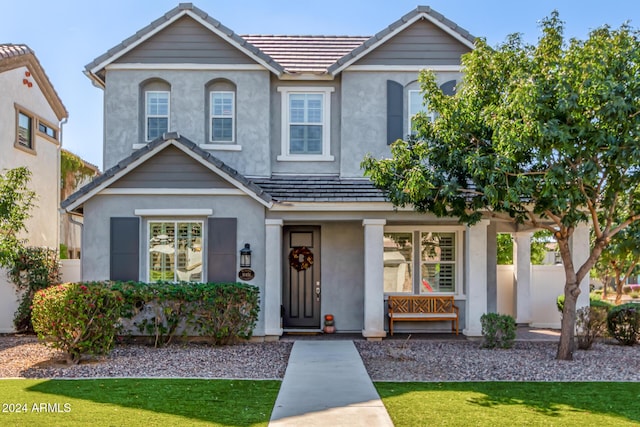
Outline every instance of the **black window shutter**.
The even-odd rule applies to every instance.
[[[456,80],[450,80],[441,85],[440,88],[444,94],[448,96],[452,96],[455,94],[456,88]]]
[[[207,280],[210,282],[236,282],[237,233],[237,218],[208,218],[208,238],[207,261]]]
[[[387,146],[398,140],[403,138],[403,95],[404,89],[401,84],[392,80],[387,80]]]
[[[140,246],[139,227],[140,219],[136,217],[128,217],[124,218],[112,217],[110,224],[110,280],[135,281],[139,281]]]

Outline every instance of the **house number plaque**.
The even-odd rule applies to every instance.
[[[242,280],[246,280],[248,281],[254,279],[255,275],[254,271],[250,269],[241,269],[238,274],[238,277]]]

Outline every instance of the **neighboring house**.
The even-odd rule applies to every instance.
[[[60,200],[59,181],[60,140],[62,123],[67,119],[68,113],[41,65],[34,53],[28,46],[17,44],[0,44],[0,145],[2,152],[0,159],[0,171],[21,166],[27,166],[32,174],[29,186],[37,195],[36,205],[30,212],[32,216],[26,223],[27,232],[25,236],[28,245],[53,248],[57,250],[59,243],[59,206]],[[15,289],[7,280],[5,272],[0,272],[0,332],[13,332],[13,315],[17,306],[15,302]]]
[[[60,193],[60,199],[64,200],[84,185],[100,174],[99,168],[67,150],[61,149],[61,163],[60,180],[61,184]],[[65,259],[81,259],[81,248],[82,218],[81,216],[67,212],[62,214],[60,220],[60,258]]]
[[[496,233],[517,231],[487,218],[471,228],[459,224],[456,220],[394,208],[363,174],[359,164],[368,152],[378,157],[390,156],[390,143],[411,133],[411,117],[423,107],[417,80],[420,69],[433,69],[444,92],[452,95],[461,77],[461,55],[473,50],[474,36],[428,7],[419,6],[372,37],[238,35],[192,4],[181,4],[86,66],[86,75],[104,91],[104,174],[62,202],[68,212],[84,213],[83,254],[83,279],[226,281],[239,280],[241,250],[250,244],[252,277],[240,276],[261,289],[260,318],[253,335],[274,338],[286,331],[320,330],[322,314],[333,313],[338,331],[358,331],[371,340],[386,336],[385,296],[394,293],[455,295],[465,335],[481,335],[480,315],[497,309],[496,260]],[[519,322],[528,323],[530,263],[524,248],[531,231],[518,230],[517,298]],[[450,331],[450,322],[403,323],[397,331]]]

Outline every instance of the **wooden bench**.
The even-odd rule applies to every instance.
[[[455,305],[454,296],[430,296],[426,295],[414,296],[405,296],[393,295],[388,297],[388,311],[390,335],[393,336],[393,322],[404,321],[452,321],[452,329],[458,336],[458,328],[459,308]]]

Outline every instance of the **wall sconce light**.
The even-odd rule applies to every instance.
[[[250,244],[246,243],[243,249],[240,250],[240,267],[243,268],[250,268],[251,266],[251,256],[252,252],[250,248]]]

